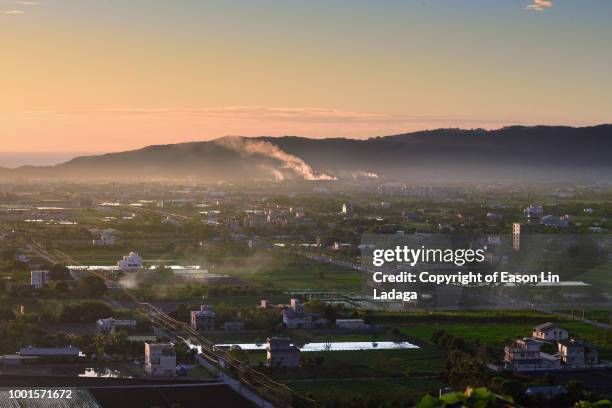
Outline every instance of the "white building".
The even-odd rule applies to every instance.
[[[272,367],[300,367],[300,350],[291,344],[290,338],[278,337],[267,338],[267,344],[266,348],[267,354],[267,366]]]
[[[515,340],[511,345],[505,347],[504,352],[504,367],[509,370],[530,372],[531,371],[538,371],[555,370],[561,368],[560,358],[540,351],[544,342],[528,338]]]
[[[31,284],[35,289],[39,289],[42,288],[48,283],[49,279],[49,271],[45,270],[33,270],[35,271],[31,271]]]
[[[155,343],[145,342],[145,369],[146,373],[152,376],[174,376],[176,373],[176,355],[173,343]]]
[[[539,205],[532,204],[530,205],[524,209],[524,216],[528,218],[540,218],[543,216],[544,212],[543,207]]]
[[[117,269],[130,272],[134,271],[142,270],[142,259],[138,253],[131,251],[128,256],[123,256],[123,258],[117,262]]]
[[[533,338],[551,342],[558,342],[563,340],[567,340],[569,336],[569,332],[566,330],[561,328],[554,323],[548,322],[542,324],[535,327],[532,333]]]
[[[112,317],[105,319],[99,319],[96,323],[97,331],[101,333],[111,333],[117,330],[135,330],[136,326],[136,320],[117,320]]]
[[[191,311],[191,325],[192,329],[202,331],[207,331],[214,330],[216,321],[216,313],[214,309],[211,305],[201,305],[199,310]]]

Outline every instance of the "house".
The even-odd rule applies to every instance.
[[[312,328],[313,326],[314,315],[310,313],[305,313],[303,307],[299,299],[292,298],[289,306],[284,307],[281,313],[282,314],[283,324],[288,328]]]
[[[173,343],[155,343],[145,342],[145,369],[146,373],[152,376],[174,376],[176,373],[176,355]]]
[[[539,205],[532,204],[530,205],[524,209],[524,216],[528,218],[528,219],[535,218],[540,218],[543,216],[544,212],[543,207]]]
[[[20,358],[33,358],[57,361],[73,360],[79,358],[80,354],[80,348],[70,346],[61,348],[41,347],[35,347],[29,346],[20,349],[19,354]]]
[[[300,367],[300,349],[291,344],[291,339],[283,337],[273,337],[267,339],[266,352],[267,350],[267,367]]]
[[[33,270],[35,271],[31,271],[31,286],[36,289],[40,289],[42,288],[48,283],[49,279],[49,271],[45,270]]]
[[[547,215],[543,217],[542,216],[541,221],[540,221],[542,225],[550,227],[561,228],[566,228],[569,226],[569,222],[570,218],[568,215],[562,217],[558,217],[551,215]]]
[[[561,368],[560,358],[540,351],[544,342],[530,338],[516,339],[512,344],[505,347],[504,352],[504,368],[514,371],[536,371],[553,370]]]
[[[137,271],[142,269],[142,259],[140,255],[136,252],[131,251],[128,256],[123,256],[123,258],[117,262],[117,268],[120,270],[130,272]]]
[[[100,239],[95,240],[91,241],[94,246],[111,246],[116,244],[116,239],[114,235],[110,233],[104,232],[103,231],[100,235]]]
[[[364,329],[366,326],[363,319],[336,319],[336,325],[338,328],[347,329]]]
[[[533,338],[551,342],[558,342],[563,340],[567,340],[569,336],[569,332],[566,330],[561,328],[555,323],[548,322],[537,326],[533,328],[532,336]]]
[[[585,343],[575,339],[566,339],[558,343],[558,349],[561,360],[568,368],[584,368],[598,363],[598,354],[596,349]]]
[[[96,325],[97,331],[104,334],[108,333],[112,333],[118,330],[129,330],[127,331],[135,330],[136,326],[136,320],[117,320],[112,317],[109,318],[97,320]]]
[[[191,311],[191,326],[194,330],[201,331],[207,331],[214,330],[216,322],[216,313],[214,309],[211,305],[204,305],[206,304],[200,306],[200,310]]]

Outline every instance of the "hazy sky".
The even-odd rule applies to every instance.
[[[364,137],[437,127],[496,127],[514,123],[568,124],[577,125],[612,122],[612,1],[608,0],[241,0],[72,0],[0,1],[0,151],[115,151],[155,144],[215,138],[224,135],[274,135],[293,134],[316,137],[337,136]]]

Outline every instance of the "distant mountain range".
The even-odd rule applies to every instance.
[[[490,131],[482,130],[440,129],[359,140],[342,138],[313,139],[293,136],[244,138],[238,137],[225,137],[211,141],[149,146],[138,150],[92,156],[83,156],[55,166],[23,166],[16,169],[0,169],[0,179],[33,178],[129,180],[191,178],[207,181],[225,180],[236,181],[264,178],[275,179],[370,179],[377,178],[402,181],[564,181],[612,181],[612,124],[588,127],[514,126]]]

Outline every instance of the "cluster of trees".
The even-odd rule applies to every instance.
[[[253,330],[276,330],[280,322],[280,312],[276,309],[262,309],[251,307],[238,307],[223,305],[219,305],[215,307],[216,317],[216,323],[217,327],[221,327],[224,322],[235,321],[241,321],[245,322],[245,328]],[[190,323],[190,310],[199,310],[200,305],[188,305],[180,303],[175,311],[169,313],[170,316],[186,323]]]
[[[543,397],[529,400],[516,401],[510,396],[502,396],[493,389],[490,390],[484,387],[476,388],[468,387],[465,392],[453,392],[445,394],[437,398],[427,394],[417,403],[416,408],[476,408],[480,407],[493,408],[510,408],[523,406],[530,407],[559,407],[563,406],[567,407],[584,408],[612,408],[612,402],[606,399],[593,402],[580,399],[583,395],[581,391],[574,395],[571,394],[577,391],[572,384],[568,383],[567,387],[569,392],[569,396],[561,397],[552,399]]]
[[[65,305],[60,313],[58,317],[61,322],[70,323],[92,323],[99,319],[113,316],[115,309],[105,303],[97,301],[85,301],[76,303]]]
[[[77,280],[72,280],[71,276],[67,268],[62,265],[55,265],[48,268],[50,275],[50,282],[46,287],[39,289],[34,289],[23,286],[12,286],[10,292],[10,296],[17,298],[23,297],[50,298],[98,298],[104,295],[107,291],[107,287],[103,279],[93,274],[85,274]]]

